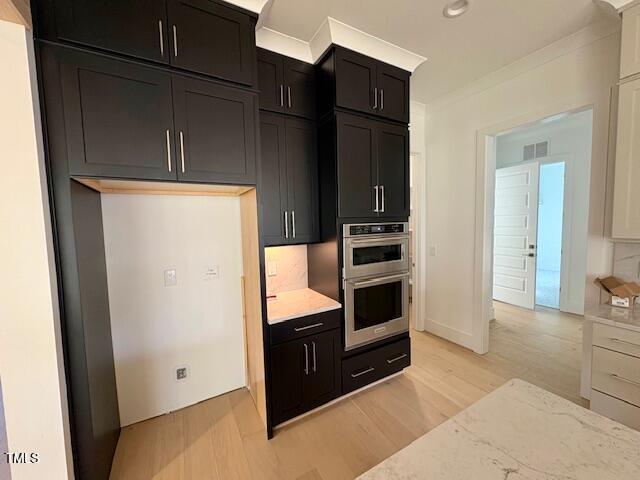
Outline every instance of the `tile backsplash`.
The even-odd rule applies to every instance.
[[[265,248],[265,257],[266,283],[267,295],[273,295],[280,292],[308,288],[307,245],[297,245],[295,246],[271,247]]]
[[[613,274],[623,280],[640,282],[640,243],[622,243],[616,242],[614,248],[614,257]]]

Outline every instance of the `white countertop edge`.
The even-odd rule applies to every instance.
[[[341,304],[336,302],[336,304],[307,311],[302,312],[298,312],[295,314],[274,319],[267,319],[267,323],[270,325],[274,325],[286,321],[301,318],[312,315],[326,312],[342,308]]]
[[[603,318],[594,314],[590,314],[585,314],[585,319],[592,322],[608,325],[632,331],[636,332],[640,332],[640,325],[635,325],[628,323],[617,321],[613,319]]]

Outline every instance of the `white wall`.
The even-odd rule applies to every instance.
[[[611,268],[611,245],[604,237],[604,223],[607,206],[607,173],[609,126],[609,108],[611,87],[617,83],[620,33],[609,25],[595,25],[562,40],[427,106],[426,138],[427,146],[427,225],[428,245],[434,247],[435,256],[428,256],[426,291],[428,330],[477,351],[483,351],[478,331],[483,329],[482,311],[474,297],[489,296],[488,292],[476,293],[477,277],[482,274],[484,243],[482,220],[481,212],[488,201],[484,191],[484,152],[479,150],[482,132],[499,132],[564,111],[592,106],[594,110],[594,134],[592,144],[592,154],[586,289],[587,305],[597,302],[600,294],[592,282],[595,276]],[[485,203],[477,204],[477,197]],[[476,173],[482,177],[478,183]]]
[[[23,27],[0,21],[0,58],[3,66],[0,78],[0,164],[2,172],[0,178],[0,261],[3,271],[0,281],[0,372],[5,410],[8,447],[11,452],[38,453],[39,463],[10,466],[13,480],[65,479],[73,476],[68,424],[68,416],[60,334],[60,323],[50,220],[32,44]],[[3,454],[0,461],[6,461]]]
[[[102,195],[103,220],[114,356],[121,422],[123,426],[175,410],[246,385],[242,303],[242,253],[239,197],[135,195]],[[177,285],[164,287],[164,270],[176,269]],[[189,378],[181,381],[175,381],[175,369],[180,366],[188,366]],[[207,279],[205,273],[212,266],[219,266],[219,279]]]
[[[565,216],[564,223],[565,247],[564,251],[566,255],[562,280],[561,310],[580,315],[584,313],[588,221],[592,136],[592,111],[587,109],[551,123],[536,125],[498,137],[496,143],[496,167],[501,168],[523,163],[523,146],[549,140],[549,158],[536,160],[542,162],[566,161],[566,182],[565,209],[569,214]]]

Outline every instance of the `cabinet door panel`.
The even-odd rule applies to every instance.
[[[60,65],[60,83],[65,115],[65,126],[70,174],[75,175],[98,176],[122,178],[157,179],[176,180],[175,151],[172,137],[173,127],[171,104],[171,76],[160,71],[128,62],[59,47],[45,47],[42,53],[55,55]]]
[[[381,189],[380,217],[407,217],[409,213],[409,135],[407,127],[382,123],[377,125],[377,144],[378,182]]]
[[[306,375],[304,369],[309,356],[305,357],[305,342],[301,340],[282,344],[271,349],[271,384],[272,410],[274,425],[283,422],[302,412],[304,402],[303,391],[304,379]]]
[[[375,122],[368,119],[345,114],[337,114],[337,121],[338,183],[338,216],[342,218],[357,217],[375,217],[375,189],[377,174],[377,169],[374,156],[376,150],[375,139]]]
[[[284,58],[284,84],[286,89],[284,103],[286,113],[300,116],[311,119],[315,119],[316,100],[315,89],[315,70],[313,65],[290,58]]]
[[[283,116],[265,113],[261,113],[260,117],[261,131],[261,186],[260,195],[262,206],[263,223],[261,232],[266,246],[282,245],[289,242],[285,235],[284,212],[288,210],[287,201],[287,175],[285,133],[285,120]]]
[[[377,85],[379,96],[378,113],[387,118],[405,123],[409,123],[409,73],[398,68],[380,63],[377,67]]]
[[[282,56],[264,49],[258,49],[258,87],[260,91],[259,100],[259,105],[260,109],[278,112],[282,112],[284,107],[284,87],[283,60]]]
[[[310,359],[309,374],[304,377],[304,385],[303,389],[305,405],[309,408],[313,408],[318,404],[324,403],[338,396],[341,389],[339,358],[341,347],[340,330],[334,330],[325,333],[309,337],[306,342],[308,346]]]
[[[170,60],[172,65],[189,70],[248,85],[253,85],[256,56],[255,45],[255,22],[253,18],[234,9],[209,0],[168,0],[168,15],[171,28],[171,43]]]
[[[180,76],[173,76],[174,112],[176,127],[176,143],[179,148],[179,157],[178,179],[185,181],[240,184],[255,184],[255,94],[237,89],[213,83]]]
[[[315,124],[308,121],[286,118],[286,147],[288,190],[288,201],[290,220],[290,239],[292,243],[310,243],[318,240],[319,232],[318,207],[317,145]]]
[[[34,2],[38,9],[36,25],[40,35],[48,39],[68,41],[129,55],[161,62],[168,62],[168,54],[166,10],[164,1],[148,0],[131,1],[127,0],[96,0],[92,1],[82,0],[45,0],[40,2]]]
[[[347,108],[367,113],[377,113],[374,108],[375,104],[374,91],[376,79],[376,63],[374,60],[356,53],[340,49],[336,53],[336,70],[335,74],[336,80],[336,105],[340,107]]]

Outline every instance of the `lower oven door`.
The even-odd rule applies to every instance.
[[[402,332],[408,331],[409,325],[409,273],[347,280],[345,286],[346,350],[353,349]]]

